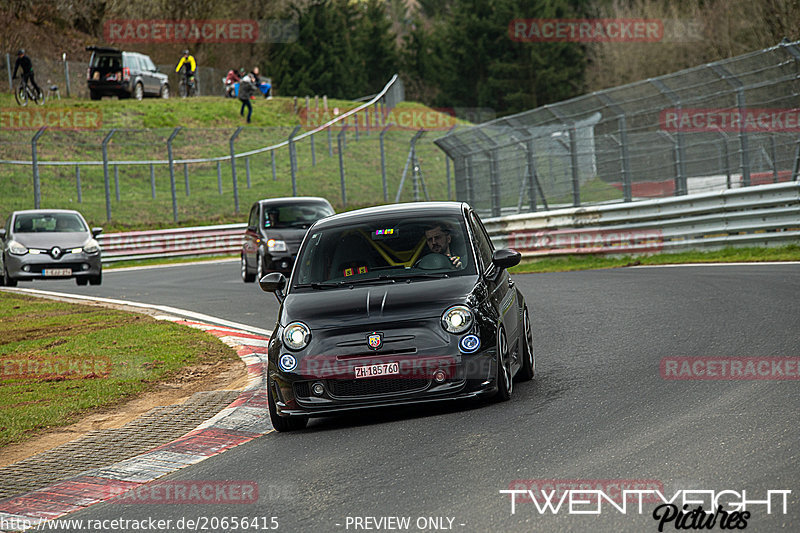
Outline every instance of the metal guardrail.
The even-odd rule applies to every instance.
[[[235,254],[241,251],[243,236],[246,224],[236,224],[182,228],[148,231],[138,231],[118,233],[101,234],[98,239],[102,249],[102,263],[106,264],[121,261],[170,257],[220,255]]]
[[[728,190],[721,193],[708,193],[630,203],[565,209],[487,219],[485,225],[496,247],[517,249],[526,257],[573,254],[620,253],[647,253],[696,249],[711,249],[732,246],[771,246],[800,241],[800,182],[791,182]],[[119,261],[168,257],[239,254],[246,224],[237,224],[104,234],[99,237],[105,264]]]
[[[734,246],[775,246],[800,241],[800,183],[792,182],[727,190],[720,193],[708,193],[630,203],[578,208],[571,208],[486,219],[486,227],[496,247],[513,247],[527,257],[574,254],[611,253],[640,253],[702,249],[706,250]]]

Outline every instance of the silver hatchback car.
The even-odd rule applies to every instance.
[[[4,227],[0,229],[2,248],[0,255],[0,284],[15,287],[18,281],[27,281],[35,279],[55,279],[74,278],[78,285],[100,285],[102,281],[101,249],[95,238],[102,232],[102,228],[90,228],[81,214],[74,210],[40,209],[13,212],[7,219]]]

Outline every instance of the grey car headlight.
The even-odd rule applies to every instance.
[[[284,345],[293,350],[300,350],[306,347],[311,337],[311,331],[303,322],[292,322],[284,329],[283,336]]]
[[[456,305],[447,309],[443,314],[441,320],[442,325],[445,330],[451,333],[456,334],[462,333],[466,331],[472,326],[473,320],[473,316],[471,310],[467,307],[463,305]]]
[[[9,252],[15,255],[24,255],[28,253],[28,249],[17,241],[11,240],[8,245]]]
[[[99,243],[94,239],[90,239],[83,247],[83,251],[88,254],[92,254],[96,253],[100,250]]]

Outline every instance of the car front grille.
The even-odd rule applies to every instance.
[[[332,396],[346,397],[367,396],[417,391],[425,388],[428,384],[428,379],[400,379],[372,378],[374,379],[342,380],[327,380],[327,386],[328,390]]]

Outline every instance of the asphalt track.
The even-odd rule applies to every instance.
[[[655,504],[645,502],[642,513],[630,502],[624,514],[605,502],[600,514],[578,515],[565,507],[541,515],[531,502],[519,502],[512,515],[510,497],[498,491],[516,486],[515,480],[574,480],[608,488],[624,479],[659,483],[668,499],[681,490],[737,491],[720,502],[735,502],[744,489],[748,500],[765,500],[768,490],[791,490],[785,509],[776,495],[769,515],[764,504],[751,505],[747,531],[800,530],[800,380],[665,380],[658,369],[662,358],[685,356],[746,357],[800,357],[800,264],[772,265],[621,269],[566,273],[518,275],[514,278],[531,305],[538,373],[533,382],[517,385],[510,403],[465,403],[364,413],[343,418],[313,419],[307,430],[293,434],[271,433],[167,477],[173,481],[252,481],[259,485],[259,500],[252,504],[98,504],[66,518],[89,520],[173,520],[163,531],[203,530],[177,521],[200,518],[208,531],[244,531],[214,524],[213,519],[237,518],[277,517],[278,531],[298,532],[391,531],[452,531],[658,531],[658,523],[651,515]],[[187,309],[270,330],[278,309],[274,297],[240,281],[238,262],[140,270],[106,271],[101,287],[78,287],[70,282],[39,282],[19,286],[138,301]],[[409,527],[394,527],[399,523],[367,521],[362,518],[409,517]],[[96,531],[142,531],[108,522]],[[677,531],[672,522],[663,531]],[[60,530],[80,531],[77,525]]]

